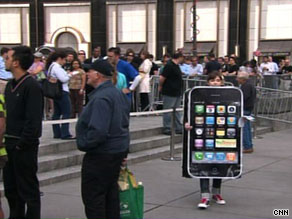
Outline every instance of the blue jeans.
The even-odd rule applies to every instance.
[[[69,94],[69,92],[67,92],[63,91],[62,96],[60,99],[54,99],[54,113],[52,119],[55,120],[59,120],[60,118],[65,119],[69,119],[71,114],[71,104]],[[53,130],[54,138],[66,138],[71,137],[71,135],[69,131],[69,123],[58,125],[60,124],[54,124],[53,126]]]
[[[243,148],[246,149],[252,149],[253,147],[252,139],[251,124],[249,120],[246,120],[243,128]],[[244,110],[244,115],[249,116],[251,115],[251,111]]]
[[[163,95],[163,109],[167,109],[178,108],[180,107],[181,99],[181,97],[174,97]],[[171,129],[171,113],[164,113],[163,116],[163,121],[164,131],[170,131]],[[178,131],[182,131],[182,124],[181,119],[182,117],[180,112],[176,112],[175,115],[175,130]]]
[[[200,179],[200,183],[201,193],[210,193],[209,185],[210,183],[210,179]],[[213,179],[212,192],[214,194],[220,194],[222,179]]]

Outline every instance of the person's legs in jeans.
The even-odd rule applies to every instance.
[[[172,97],[164,95],[163,96],[163,109],[170,109],[174,107],[176,103],[176,97]],[[171,128],[171,113],[164,113],[163,116],[163,122],[164,132],[169,132],[170,134]]]
[[[210,198],[209,183],[210,180],[208,179],[200,179],[200,184],[201,194],[201,198],[211,199]]]
[[[222,179],[213,179],[212,194],[215,195],[219,194],[220,196],[221,192],[221,187]]]
[[[251,125],[249,120],[246,120],[243,128],[243,148],[247,150],[248,149],[252,149],[253,147],[252,140]],[[251,114],[251,112],[249,111],[244,111],[244,115],[250,116]]]
[[[71,114],[71,104],[69,96],[69,93],[63,91],[62,100],[61,110],[62,112],[62,119],[69,119]],[[61,138],[66,138],[71,137],[71,135],[69,131],[69,123],[65,123],[61,125]]]
[[[53,103],[54,108],[53,117],[52,115],[52,120],[59,120],[61,116],[61,108],[62,102],[61,104],[61,99],[54,99],[54,105]],[[52,125],[53,129],[54,138],[61,138],[61,131],[60,126],[59,124],[56,124]]]
[[[172,109],[173,107],[178,108],[180,107],[180,97],[172,97],[164,95],[163,98],[163,109]],[[164,113],[163,116],[163,120],[164,132],[166,133],[171,131],[171,113]],[[176,131],[182,131],[181,114],[180,112],[176,112],[175,117],[175,121]]]
[[[175,117],[175,128],[176,132],[181,133],[182,133],[182,116],[181,112],[177,112],[176,110]],[[180,107],[181,103],[181,97],[177,97],[175,104],[175,107],[176,109]]]

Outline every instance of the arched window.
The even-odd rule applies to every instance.
[[[56,43],[56,47],[59,48],[71,47],[72,48],[76,51],[78,51],[78,42],[75,36],[72,34],[68,32],[63,32],[65,33],[61,33],[57,38]]]

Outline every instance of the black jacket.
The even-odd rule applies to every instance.
[[[7,114],[6,125],[6,143],[10,142],[12,147],[19,146],[17,147],[23,148],[33,146],[37,146],[39,143],[39,138],[41,137],[42,129],[43,103],[43,95],[42,90],[39,84],[33,77],[27,74],[16,81],[15,79],[9,81],[6,87],[5,92],[5,97]],[[10,145],[7,143],[7,147]]]
[[[103,154],[108,153],[113,154],[127,151],[129,147],[129,121],[130,103],[126,95],[121,92],[113,85],[111,81],[106,81],[91,92],[89,96],[89,101],[87,105],[83,110],[81,115],[78,120],[76,127],[77,146],[79,150],[88,152],[89,153],[99,153]]]
[[[241,91],[242,90],[244,101],[244,110],[251,111],[253,110],[255,104],[256,98],[256,90],[254,86],[249,79],[245,83],[240,86]]]

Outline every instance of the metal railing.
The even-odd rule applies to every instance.
[[[276,121],[284,123],[292,124],[292,91],[286,91],[280,90],[261,87],[256,87],[257,92],[257,96],[256,105],[254,113],[256,118],[260,118],[268,120]]]

